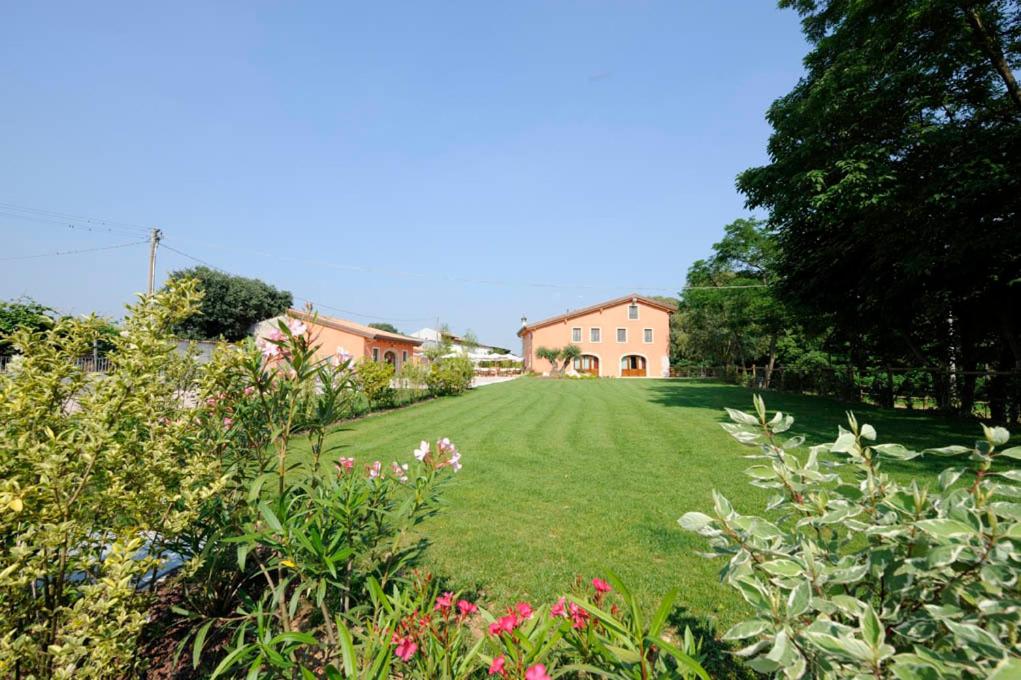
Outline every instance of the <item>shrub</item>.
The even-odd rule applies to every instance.
[[[983,427],[984,437],[972,447],[952,446],[916,452],[894,443],[876,444],[877,430],[848,414],[848,429],[840,428],[835,442],[797,453],[805,438],[785,435],[794,419],[779,412],[769,419],[762,398],[755,397],[755,415],[727,409],[733,422],[724,426],[738,442],[758,449],[758,463],[747,470],[753,485],[776,492],[767,508],[771,517],[738,514],[726,497],[716,493],[714,516],[690,511],[679,520],[682,526],[708,538],[714,555],[729,558],[723,576],[755,610],[755,616],[732,627],[723,637],[748,642],[740,652],[757,671],[794,677],[809,676],[926,678],[931,677],[1015,677],[1021,670],[1018,642],[1021,606],[1018,587],[1021,535],[1021,471],[1010,466],[1021,457],[1021,447],[1000,449],[1010,438],[1005,429]],[[883,461],[910,461],[922,455],[955,458],[956,465],[943,469],[936,486],[898,483],[882,471]]]
[[[360,390],[365,396],[371,406],[376,408],[394,406],[396,395],[391,384],[395,374],[395,368],[392,364],[364,359],[357,364],[356,377],[356,382]]]
[[[425,381],[431,394],[439,396],[461,394],[470,387],[474,374],[474,366],[468,358],[463,356],[454,356],[441,359],[432,365]]]
[[[13,331],[11,341],[22,358],[18,371],[0,376],[0,668],[4,676],[41,677],[104,677],[129,675],[135,660],[134,643],[144,621],[146,600],[135,588],[158,570],[165,547],[196,519],[201,503],[218,491],[225,482],[211,452],[219,435],[195,427],[192,412],[180,397],[195,368],[189,356],[179,355],[168,329],[193,311],[200,297],[193,282],[181,281],[131,307],[121,335],[113,336],[108,373],[85,373],[73,360],[90,351],[104,324],[96,319],[59,319],[49,329]]]

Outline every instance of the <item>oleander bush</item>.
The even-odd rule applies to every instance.
[[[754,414],[728,409],[732,422],[723,426],[737,441],[754,449],[752,466],[747,471],[753,485],[775,492],[763,515],[740,515],[726,498],[716,493],[713,515],[690,511],[679,520],[683,527],[707,537],[713,557],[727,558],[722,577],[739,592],[754,610],[754,616],[732,627],[723,637],[746,645],[737,653],[759,672],[790,677],[1004,678],[1021,676],[1021,588],[1018,578],[1021,561],[1021,471],[1014,462],[1021,459],[1021,447],[1004,448],[1010,435],[1003,427],[983,427],[983,436],[973,447],[951,446],[917,452],[895,443],[877,443],[877,431],[848,413],[848,429],[840,427],[835,442],[800,451],[805,438],[788,434],[794,418],[779,412],[768,418],[762,398],[756,396]],[[935,486],[898,482],[883,471],[884,462],[914,460],[923,456],[949,459]]]

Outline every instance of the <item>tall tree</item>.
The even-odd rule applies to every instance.
[[[245,337],[256,322],[283,314],[294,303],[291,292],[280,290],[260,280],[231,275],[203,266],[172,272],[168,279],[197,278],[204,294],[199,313],[187,319],[178,326],[176,333],[181,337],[192,339],[213,339],[222,338],[229,341],[236,341]]]
[[[0,356],[11,353],[11,348],[6,338],[18,328],[25,327],[35,330],[42,330],[52,327],[57,314],[54,310],[39,303],[29,298],[23,298],[15,300],[0,301]]]
[[[932,365],[934,376],[986,364],[1021,369],[1021,224],[1021,103],[1013,73],[1021,63],[1021,4],[1016,0],[856,0],[782,0],[779,5],[799,12],[811,50],[805,59],[806,73],[792,91],[772,104],[767,117],[774,130],[769,142],[770,164],[745,171],[737,180],[750,206],[769,209],[769,224],[779,238],[778,282],[784,295],[842,333],[857,363],[878,359]],[[961,404],[970,403],[975,381],[954,380]],[[944,406],[950,403],[950,384],[944,381]]]
[[[369,327],[386,332],[400,334],[400,331],[393,325],[389,323],[385,322],[375,322],[367,324]]]

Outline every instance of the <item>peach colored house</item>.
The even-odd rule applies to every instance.
[[[521,338],[525,369],[548,375],[551,370],[550,362],[535,355],[539,347],[562,348],[569,344],[577,345],[582,351],[582,356],[572,362],[575,372],[610,377],[669,377],[669,318],[675,309],[658,301],[633,294],[604,302],[530,324],[524,318],[518,334]]]
[[[287,316],[298,319],[306,323],[319,347],[319,353],[325,358],[341,352],[351,355],[357,360],[363,358],[390,363],[398,369],[407,363],[415,361],[415,350],[423,344],[421,339],[380,330],[352,321],[321,315],[315,316],[303,311],[292,309],[287,311]],[[276,318],[259,323],[256,329],[256,338],[265,335],[276,323]]]

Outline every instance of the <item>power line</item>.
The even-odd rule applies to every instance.
[[[67,220],[87,223],[87,225],[68,225],[77,228],[90,229],[101,228],[109,230],[116,229],[127,231],[149,231],[147,226],[103,218],[88,217],[50,210],[19,205],[0,201],[0,209],[22,213],[27,213],[31,215],[23,215],[16,214],[11,216],[20,217],[37,221],[49,221],[59,224],[65,224]],[[36,215],[41,217],[35,217],[29,216]]]
[[[383,321],[399,322],[428,321],[434,317],[397,318],[366,314],[344,309],[321,303],[296,295],[294,299],[319,307],[333,311],[353,316]],[[238,275],[214,265],[209,262],[168,245],[165,240],[161,240],[160,245],[164,248],[179,255],[222,273],[234,276]]]
[[[57,256],[71,255],[102,251],[124,248],[137,245],[148,244],[149,240],[142,240],[125,243],[93,248],[71,250],[20,256],[6,257],[0,258],[0,261],[7,261],[33,259]]]

